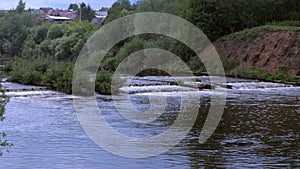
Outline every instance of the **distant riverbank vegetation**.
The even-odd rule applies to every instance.
[[[79,53],[89,37],[100,28],[100,26],[87,20],[79,20],[69,23],[51,23],[39,21],[38,17],[25,9],[25,3],[20,1],[15,11],[11,11],[7,13],[0,14],[0,62],[6,64],[2,69],[8,76],[10,81],[17,82],[24,84],[44,85],[56,90],[71,93],[71,87],[73,70],[74,64]],[[279,25],[285,21],[299,23],[300,17],[299,9],[300,1],[296,0],[226,0],[140,0],[136,4],[132,4],[127,0],[117,0],[108,11],[109,15],[104,24],[107,24],[114,20],[127,15],[140,12],[161,12],[173,14],[181,17],[191,22],[201,29],[208,37],[212,42],[222,37],[236,32],[255,27],[272,23],[274,28],[274,23]],[[170,51],[179,56],[192,68],[194,72],[200,72],[205,70],[200,61],[191,50],[180,42],[171,38],[149,34],[129,38],[119,43],[108,53],[103,62],[99,65],[99,69],[96,80],[96,92],[107,94],[111,94],[110,87],[111,75],[115,70],[118,64],[131,54],[142,49],[158,47]],[[171,65],[169,69],[173,69]]]

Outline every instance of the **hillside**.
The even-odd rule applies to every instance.
[[[288,75],[294,77],[300,77],[300,27],[294,26],[280,26],[268,25],[270,26],[265,26],[249,29],[229,35],[218,40],[214,44],[222,60],[231,65],[231,70],[238,69],[246,69],[256,71],[264,72],[272,74],[279,74],[277,73]],[[225,68],[229,65],[225,65]]]

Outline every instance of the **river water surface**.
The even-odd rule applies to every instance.
[[[0,159],[0,168],[7,169],[33,169],[38,168],[43,169],[47,168],[56,169],[66,168],[79,169],[137,169],[141,168],[152,169],[168,168],[189,169],[194,169],[206,167],[237,168],[300,168],[299,142],[300,88],[288,85],[236,79],[228,79],[233,89],[224,89],[227,93],[227,99],[224,114],[218,127],[210,139],[204,144],[198,144],[198,137],[208,113],[211,95],[215,94],[213,90],[207,90],[196,91],[191,88],[174,86],[161,81],[156,77],[147,77],[135,81],[136,85],[121,89],[130,93],[131,102],[139,109],[145,109],[149,108],[148,96],[159,97],[166,93],[168,106],[166,113],[151,125],[147,126],[128,122],[119,115],[109,96],[98,95],[97,100],[105,118],[113,127],[130,136],[140,136],[145,135],[150,136],[160,133],[168,128],[176,117],[179,101],[179,96],[185,95],[189,96],[196,95],[200,100],[200,105],[189,105],[199,107],[199,114],[195,125],[188,135],[177,146],[163,154],[143,159],[131,159],[118,156],[105,151],[93,142],[82,129],[75,113],[71,96],[58,92],[42,90],[6,92],[11,98],[6,107],[6,119],[0,123],[0,129],[7,133],[7,139],[14,144]],[[25,86],[7,82],[3,83],[5,88],[18,89],[35,88],[30,86]],[[123,105],[125,110],[127,105]]]

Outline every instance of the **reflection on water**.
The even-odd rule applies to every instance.
[[[166,93],[168,97],[166,112],[161,115],[158,119],[148,124],[133,123],[125,119],[116,110],[109,96],[98,96],[99,105],[106,120],[117,130],[130,136],[143,136],[148,137],[160,133],[168,128],[173,123],[177,116],[180,100],[180,96],[185,95],[192,97],[194,95],[200,97],[200,105],[188,105],[200,107],[197,121],[193,128],[183,141],[174,148],[167,152],[158,156],[144,159],[130,159],[117,156],[107,152],[100,148],[88,138],[80,126],[73,108],[72,97],[61,93],[45,91],[9,93],[12,97],[7,107],[6,119],[0,126],[1,130],[5,130],[8,135],[8,140],[14,143],[9,153],[5,153],[3,158],[0,158],[0,168],[14,169],[33,168],[109,168],[131,168],[189,168],[193,169],[205,167],[240,168],[275,168],[300,167],[299,138],[300,88],[280,84],[252,82],[240,80],[236,81],[232,80],[233,90],[227,90],[227,99],[225,111],[221,122],[212,137],[204,144],[198,144],[198,137],[207,115],[210,104],[210,95],[217,94],[209,90],[197,91],[187,91],[171,93]],[[148,96],[155,97],[161,97],[163,93],[157,91],[153,92],[145,86],[145,92],[138,93],[130,96],[132,104],[138,109],[147,111],[150,107]],[[125,110],[127,105],[123,105]]]

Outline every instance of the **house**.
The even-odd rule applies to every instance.
[[[44,13],[48,14],[48,13],[51,9],[53,12],[53,8],[49,7],[42,7],[39,9],[44,11]]]
[[[95,18],[93,18],[92,22],[95,23],[100,24],[98,25],[103,25],[104,22],[106,18],[106,16],[95,16]]]
[[[46,8],[41,7],[40,9],[34,10],[33,9],[32,13],[39,14],[40,14],[40,20],[44,20],[51,22],[64,23],[68,22],[73,21],[76,17],[77,16],[75,11],[71,10],[65,10],[49,8],[50,7]]]
[[[108,16],[108,12],[106,11],[101,10],[97,10],[95,11],[96,15],[95,18],[93,18],[92,22],[95,23],[99,23],[97,24],[102,25],[107,17]]]
[[[47,15],[46,20],[48,20],[50,22],[65,23],[71,22],[73,19],[67,17],[57,16],[53,16]]]
[[[62,10],[59,12],[59,16],[65,17],[69,18],[73,20],[77,17],[76,11],[70,10]]]
[[[45,11],[41,9],[33,9],[30,11],[34,14],[45,14]]]
[[[107,11],[99,10],[95,10],[96,15],[101,16],[108,16],[108,12]]]

